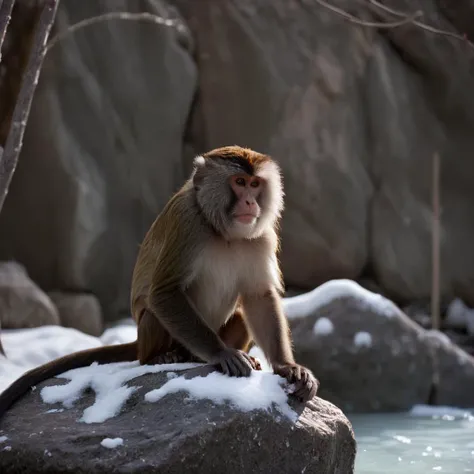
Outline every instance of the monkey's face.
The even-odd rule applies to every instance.
[[[275,162],[268,157],[236,147],[232,147],[231,152],[226,149],[217,150],[213,155],[200,156],[195,159],[195,170],[193,176],[193,182],[198,204],[204,216],[210,225],[219,233],[226,238],[233,239],[249,239],[258,237],[269,227],[273,227],[283,207],[283,193],[279,169]]]
[[[234,195],[234,199],[235,203],[231,212],[230,216],[233,222],[247,226],[255,224],[260,215],[261,211],[260,206],[258,202],[262,187],[261,182],[261,178],[242,173],[231,176],[229,182],[231,190]]]

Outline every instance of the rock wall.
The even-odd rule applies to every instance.
[[[354,25],[312,1],[188,0],[74,2],[62,0],[56,26],[60,31],[81,19],[109,11],[147,11],[184,18],[180,31],[144,22],[109,21],[84,28],[60,42],[48,54],[33,105],[18,168],[0,220],[0,259],[18,259],[43,290],[88,291],[99,296],[106,320],[128,314],[129,282],[138,246],[152,220],[189,170],[191,154],[226,144],[243,144],[271,154],[282,164],[287,197],[282,229],[282,265],[287,284],[308,290],[330,279],[370,276],[398,303],[428,297],[431,283],[431,170],[433,153],[441,155],[442,245],[442,292],[446,298],[457,296],[474,306],[474,247],[470,244],[474,236],[473,201],[474,96],[469,92],[474,78],[474,50],[461,41],[412,27],[379,30]],[[473,5],[419,0],[387,0],[383,3],[404,11],[424,10],[424,21],[442,29],[473,34]],[[367,5],[339,0],[332,3],[368,20],[381,20]]]

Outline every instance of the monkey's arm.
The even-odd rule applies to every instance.
[[[310,370],[296,363],[294,359],[291,345],[290,330],[282,308],[281,300],[276,288],[272,288],[261,294],[252,294],[242,295],[242,303],[246,319],[250,327],[256,342],[272,365],[275,373],[282,376],[295,386],[293,394],[304,402],[316,395],[318,383]]]

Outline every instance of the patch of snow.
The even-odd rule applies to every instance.
[[[162,399],[165,395],[182,391],[189,393],[191,399],[208,399],[217,404],[228,402],[236,409],[246,412],[254,410],[269,410],[272,406],[292,421],[296,421],[296,414],[287,403],[288,396],[283,387],[285,380],[280,376],[261,371],[252,371],[250,377],[242,378],[230,377],[217,372],[210,373],[205,377],[196,377],[192,379],[186,379],[182,376],[171,379],[160,388],[150,391],[145,396],[145,400],[149,402],[156,402]]]
[[[71,380],[68,384],[44,387],[41,391],[41,397],[45,403],[56,403],[61,402],[66,408],[70,408],[81,396],[86,389],[90,387],[96,392],[95,402],[85,410],[79,421],[87,423],[99,423],[116,416],[130,396],[138,387],[123,385],[128,381],[145,374],[173,370],[182,370],[195,367],[203,364],[190,363],[146,365],[140,366],[138,361],[106,364],[100,365],[94,362],[91,366],[70,370],[57,377]]]
[[[255,345],[256,346],[253,346],[249,352],[249,354],[259,360],[259,361],[261,365],[262,371],[268,372],[272,372],[273,374],[273,370],[261,348]]]
[[[311,291],[303,294],[283,299],[283,308],[288,319],[303,318],[315,314],[318,309],[326,305],[339,298],[349,296],[355,299],[362,305],[378,314],[388,317],[392,317],[399,311],[397,307],[393,302],[381,295],[370,291],[364,288],[353,280],[345,279],[335,279],[327,282],[323,284]]]
[[[3,451],[11,451],[12,449],[12,447],[11,446],[7,446],[3,448]]]
[[[355,333],[353,343],[358,347],[371,347],[372,345],[372,337],[370,333],[363,331],[362,331]]]
[[[9,438],[6,436],[0,436],[0,443],[6,442],[5,441]]]
[[[435,337],[434,338],[438,340],[441,344],[446,346],[451,344],[450,338],[447,335],[440,331],[436,329],[427,329],[425,332],[426,335],[430,335]]]
[[[121,438],[105,438],[101,441],[101,445],[106,448],[111,449],[117,448],[119,446],[123,445],[123,439]]]
[[[454,407],[446,406],[434,406],[428,405],[418,404],[413,406],[409,413],[413,416],[422,417],[443,417],[448,416],[459,419],[460,418],[465,419],[469,421],[474,421],[474,411],[472,414],[470,411]]]
[[[330,319],[329,319],[325,317],[320,317],[315,323],[313,327],[313,333],[317,335],[326,335],[331,334],[334,330],[334,326]]]
[[[396,435],[392,437],[398,441],[405,444],[409,444],[411,443],[411,439],[401,435]]]
[[[108,329],[99,337],[93,337],[75,329],[53,325],[22,329],[1,329],[0,334],[1,341],[7,356],[0,355],[0,393],[24,373],[33,368],[70,353],[103,345],[126,343],[135,340],[137,332],[133,321],[130,317],[119,325]]]

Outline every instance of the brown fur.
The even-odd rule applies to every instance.
[[[296,385],[294,394],[304,401],[315,395],[318,383],[309,370],[295,363],[293,356],[289,328],[281,307],[280,294],[284,289],[277,257],[279,242],[277,233],[278,223],[283,206],[283,192],[278,165],[269,157],[241,147],[223,147],[196,158],[194,171],[190,178],[170,200],[147,232],[139,251],[132,278],[131,293],[131,311],[138,328],[136,343],[100,348],[70,355],[30,371],[10,386],[0,397],[0,415],[30,386],[46,378],[95,361],[102,363],[138,359],[141,364],[202,360],[231,376],[247,376],[259,365],[246,353],[253,340],[260,346],[275,371]],[[229,184],[231,177],[242,174],[259,176],[262,187],[254,191],[259,212],[258,218],[249,224],[236,223],[231,212],[237,198]],[[238,206],[246,208],[243,196]]]

